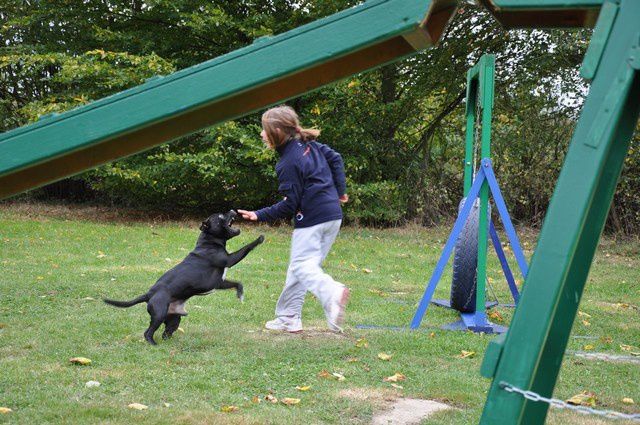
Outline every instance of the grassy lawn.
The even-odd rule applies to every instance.
[[[190,252],[198,235],[196,222],[124,220],[89,211],[79,214],[64,210],[6,205],[0,209],[0,404],[14,411],[0,416],[0,423],[133,423],[369,423],[373,414],[401,396],[442,401],[457,408],[429,417],[429,424],[472,424],[479,419],[490,381],[479,376],[479,367],[490,336],[438,330],[438,326],[456,319],[454,312],[430,306],[421,331],[360,330],[358,324],[407,326],[447,237],[449,228],[428,229],[416,227],[388,230],[344,228],[325,265],[327,272],[353,289],[345,335],[328,333],[319,303],[308,295],[303,317],[306,332],[296,336],[262,331],[263,323],[271,318],[286,272],[290,232],[288,227],[242,226],[243,233],[229,244],[233,250],[263,233],[267,240],[227,275],[245,284],[246,300],[242,305],[231,290],[192,299],[187,305],[188,315],[173,339],[164,342],[156,332],[157,348],[141,340],[149,319],[143,304],[127,309],[117,309],[100,302],[102,296],[128,300],[146,291],[156,278]],[[640,352],[640,241],[602,241],[569,343],[569,349],[631,356],[625,344]],[[564,399],[586,390],[596,393],[598,407],[631,413],[640,411],[640,365],[632,363],[613,363],[566,355],[555,396]],[[508,303],[509,295],[496,259],[491,256],[488,272],[499,300]],[[551,412],[549,423],[602,423],[582,416]],[[382,380],[396,372],[407,375],[401,390]],[[270,393],[277,398],[299,398],[301,403],[291,406],[263,400]],[[435,295],[448,298],[450,269]],[[68,362],[75,355],[92,359],[91,366],[77,366]],[[530,256],[536,237],[532,232],[525,232],[525,246]],[[317,376],[322,370],[343,374],[344,381]],[[132,402],[147,405],[149,410],[137,411],[126,407]],[[376,358],[381,351],[393,356],[389,362]],[[461,350],[476,352],[473,358],[460,358]],[[508,324],[511,309],[498,309]],[[222,406],[238,406],[237,412],[223,413]],[[86,381],[100,381],[98,388],[86,388]],[[634,398],[636,405],[623,404],[623,397]],[[298,391],[295,386],[312,386],[308,391]]]

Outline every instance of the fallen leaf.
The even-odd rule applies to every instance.
[[[148,406],[138,403],[132,403],[128,405],[129,408],[137,410],[147,410],[148,408]]]
[[[632,352],[634,351],[630,352],[631,355],[635,357],[640,357],[640,352]]]
[[[589,321],[586,320],[582,320],[582,324],[585,326],[587,326],[587,327],[591,325]]]
[[[376,356],[381,360],[385,361],[389,361],[392,357],[393,356],[385,353],[380,353]]]
[[[456,356],[459,358],[463,358],[461,359],[468,358],[474,358],[476,353],[474,351],[470,351],[462,350],[460,355]]]
[[[171,406],[171,404],[166,402],[162,404],[165,406],[163,407],[167,407],[167,408]]]
[[[283,404],[288,405],[295,405],[300,403],[300,399],[296,398],[288,398],[286,397],[281,400]]]
[[[625,344],[620,344],[620,347],[622,351],[631,351],[633,348],[633,346]]]
[[[593,350],[594,348],[594,346],[590,344],[588,344],[583,346],[583,349],[588,351],[589,350]]]
[[[68,360],[72,363],[85,366],[91,364],[91,360],[87,358],[81,357],[75,357]]]
[[[331,376],[331,374],[326,370],[321,370],[323,371],[319,372],[317,376],[321,378],[330,378]]]
[[[222,406],[221,409],[222,412],[229,413],[238,411],[239,409],[237,406],[229,405],[225,406]]]
[[[595,394],[590,392],[585,391],[581,393],[576,395],[565,401],[568,403],[574,405],[580,405],[594,407],[596,406],[596,398]]]
[[[360,360],[359,358],[355,357],[350,357],[345,360],[349,363],[353,363],[361,361]]]
[[[578,311],[578,315],[582,317],[591,318],[592,316],[584,312],[580,311]]]
[[[268,402],[274,403],[274,404],[278,402],[278,399],[274,396],[271,394],[269,394],[265,396],[265,400],[270,401]]]
[[[87,381],[85,385],[87,388],[98,387],[101,385],[100,382],[96,381]]]
[[[307,391],[311,389],[311,386],[296,386],[296,389],[300,391]]]
[[[436,336],[435,332],[431,332],[429,335],[430,338],[434,338]]]
[[[339,381],[344,381],[346,379],[342,374],[335,372],[331,374]]]
[[[355,346],[358,348],[367,348],[369,345],[367,340],[363,337],[356,340]]]
[[[98,256],[97,254],[96,258],[102,258],[106,257],[106,253],[105,255],[102,251],[98,251]]]
[[[178,327],[177,331],[184,334],[185,332],[183,328],[182,327]]]
[[[395,388],[398,389],[403,389],[403,386],[393,383],[390,384],[390,385]]]
[[[626,397],[622,399],[622,402],[626,404],[634,404],[634,400],[632,398]]]
[[[258,404],[262,402],[262,400],[257,396],[253,396],[251,400],[252,402],[253,403]]]
[[[7,414],[13,412],[13,410],[9,408],[5,407],[0,407],[0,414]]]
[[[389,295],[381,290],[377,289],[373,288],[375,289],[369,289],[369,292],[373,293],[382,297],[386,297]]]
[[[603,343],[608,343],[606,344],[612,343],[613,340],[612,337],[608,336],[603,336],[605,337],[601,337],[600,340]]]
[[[494,320],[495,321],[500,323],[504,322],[504,319],[502,315],[496,310],[492,310],[489,314],[489,318]]]
[[[406,378],[406,376],[398,372],[397,371],[394,375],[387,377],[382,380],[385,382],[395,382],[404,381]]]
[[[372,270],[367,268],[363,268],[362,271],[368,274],[373,272],[372,271]]]

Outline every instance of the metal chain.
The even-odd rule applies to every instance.
[[[523,390],[503,381],[499,383],[500,388],[508,392],[522,395],[525,399],[538,402],[545,402],[556,408],[573,410],[582,414],[591,415],[596,415],[613,419],[622,419],[640,422],[640,414],[629,414],[608,410],[598,410],[587,406],[577,405],[572,405],[562,400],[551,398],[547,398],[529,390]]]

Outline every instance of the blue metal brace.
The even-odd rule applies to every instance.
[[[419,327],[454,248],[456,240],[461,232],[484,182],[487,182],[505,229],[507,235],[523,277],[525,278],[528,271],[528,266],[521,248],[520,243],[511,220],[492,168],[490,159],[485,158],[481,162],[481,166],[472,185],[465,202],[456,221],[432,276],[411,322],[410,328],[415,330]],[[473,313],[461,313],[462,320],[453,324],[449,329],[469,329],[476,332],[499,333],[506,331],[505,327],[494,324],[486,320],[486,312],[477,310]],[[494,225],[491,221],[490,233],[493,244],[501,264],[515,302],[517,303],[519,295],[514,279],[508,264]]]

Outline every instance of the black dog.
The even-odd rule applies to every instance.
[[[264,241],[263,235],[239,250],[230,254],[226,251],[226,241],[240,234],[240,230],[231,226],[237,214],[232,210],[225,214],[214,214],[200,225],[201,233],[195,247],[183,261],[160,277],[147,293],[129,301],[103,300],[108,304],[119,307],[129,307],[142,302],[147,302],[147,309],[151,317],[150,325],[143,335],[149,343],[156,345],[153,335],[162,323],[166,324],[162,338],[167,339],[178,329],[182,316],[187,316],[183,306],[189,298],[195,295],[205,295],[216,289],[227,289],[236,288],[238,299],[243,300],[243,287],[241,283],[225,279],[226,269],[237,264],[252,250]]]

